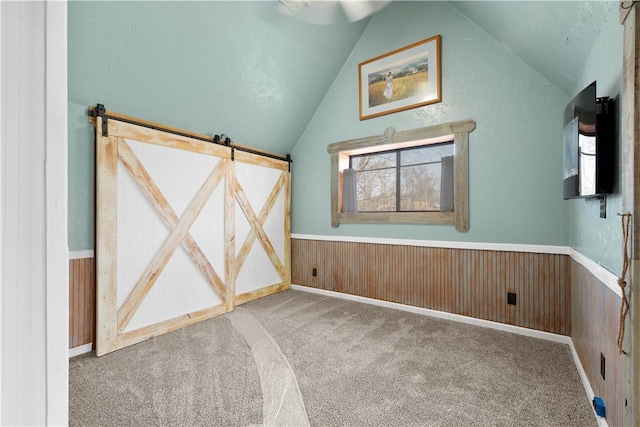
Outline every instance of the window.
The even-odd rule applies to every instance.
[[[452,165],[453,153],[453,141],[443,143],[400,149],[368,154],[349,155],[349,169],[353,170],[355,182],[355,211],[362,212],[394,211],[403,212],[454,210],[452,206],[441,208],[442,191],[453,191],[452,186],[442,186],[443,167],[446,173],[447,165]],[[451,162],[447,163],[447,158],[451,158]],[[345,186],[343,193],[347,191]]]
[[[342,142],[329,145],[327,149],[331,157],[331,181],[332,226],[337,227],[341,223],[394,223],[449,224],[455,225],[458,231],[468,230],[468,133],[475,128],[475,122],[468,120],[395,133],[391,127],[383,135]]]

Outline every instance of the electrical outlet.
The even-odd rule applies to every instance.
[[[600,200],[600,218],[606,218],[606,197],[601,197]]]
[[[600,356],[600,372],[603,380],[607,379],[606,378],[605,373],[606,375],[606,362],[603,353],[601,353]]]
[[[317,270],[318,269],[314,268],[312,270],[312,276],[315,277],[317,276]]]
[[[511,293],[510,291],[507,295],[507,304],[510,305],[516,305],[517,298],[516,293]]]

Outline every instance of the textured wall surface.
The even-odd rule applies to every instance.
[[[68,243],[70,251],[89,249],[94,249],[94,188],[95,184],[94,177],[94,151],[95,151],[93,127],[88,124],[88,107],[69,102],[68,107],[69,126],[68,153],[68,234]]]
[[[577,80],[582,73],[584,62],[597,38],[604,23],[603,17],[612,9],[617,10],[619,2],[602,0],[594,1],[500,1],[498,7],[493,6],[495,2],[479,1],[462,1],[456,0],[451,3],[464,13],[501,43],[504,47],[531,65],[571,98]]]
[[[209,135],[227,133],[235,142],[283,154],[290,152],[367,24],[367,19],[350,25],[344,20],[331,26],[316,26],[303,23],[278,12],[279,2],[250,2],[246,1],[136,2],[70,1],[68,7],[69,153],[70,160],[69,187],[70,234],[69,243],[72,250],[93,248],[93,220],[92,211],[93,185],[91,165],[93,158],[86,145],[92,143],[84,108],[102,102],[107,109]]]
[[[624,397],[623,393],[624,359],[619,355],[616,344],[620,298],[581,266],[572,262],[572,339],[595,394],[603,398],[607,408],[607,420],[610,426],[623,425]],[[583,254],[616,274],[620,273],[622,262],[622,244],[620,218],[617,214],[622,210],[620,172],[619,161],[616,167],[616,183],[614,194],[607,196],[607,219],[599,218],[599,201],[595,199],[579,199],[566,202],[569,206],[570,245]],[[604,17],[605,23],[585,63],[582,76],[576,83],[574,95],[593,81],[597,80],[597,95],[615,98],[617,107],[621,106],[623,29],[619,22],[618,5],[614,2]],[[600,376],[600,352],[606,358],[606,380]],[[618,130],[621,121],[618,113]],[[620,140],[618,131],[617,145]]]
[[[394,2],[373,17],[360,40],[294,150],[292,232],[306,234],[387,237],[418,239],[566,245],[568,241],[567,204],[561,199],[561,159],[562,111],[570,99],[518,58],[507,51],[492,38],[447,2]],[[382,134],[388,126],[403,130],[438,124],[464,119],[474,119],[478,127],[469,135],[470,181],[470,230],[460,234],[452,226],[399,225],[342,225],[335,230],[330,224],[330,163],[326,148],[328,144],[355,138]],[[358,120],[358,63],[432,36],[442,34],[442,102],[427,106],[363,121]]]
[[[622,244],[620,218],[616,213],[621,213],[621,174],[618,160],[615,170],[616,187],[613,194],[607,196],[607,219],[601,219],[599,215],[599,199],[580,199],[567,202],[570,206],[570,244],[583,254],[607,268],[615,274],[619,274],[621,269]],[[608,96],[615,99],[617,108],[621,105],[622,79],[622,68],[623,28],[619,22],[617,3],[613,3],[605,17],[605,24],[586,61],[582,75],[576,84],[574,95],[593,81],[597,80],[597,96]],[[617,122],[618,137],[615,142],[619,148],[621,119],[618,112]]]

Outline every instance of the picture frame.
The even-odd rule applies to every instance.
[[[441,36],[437,35],[412,44],[363,62],[358,64],[359,90],[359,107],[360,120],[363,120],[431,104],[441,102]]]

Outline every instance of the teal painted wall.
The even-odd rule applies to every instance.
[[[343,20],[331,26],[315,26],[299,22],[278,12],[279,2],[214,1],[194,2],[69,1],[68,8],[69,163],[69,250],[93,249],[93,136],[86,116],[87,106],[102,103],[110,110],[209,135],[226,133],[236,142],[282,154],[290,153],[367,24],[367,20],[351,24]]]
[[[69,120],[68,133],[68,242],[70,251],[92,249],[94,245],[94,145],[93,127],[88,124],[88,107],[70,102],[68,106],[68,116]]]
[[[622,211],[620,161],[618,161],[616,172],[616,188],[614,194],[607,195],[607,219],[601,219],[599,215],[599,199],[579,199],[566,202],[570,207],[570,243],[572,247],[616,274],[620,273],[622,262],[622,244],[620,218],[617,214]],[[623,71],[623,27],[619,22],[618,3],[611,2],[609,10],[604,18],[605,23],[585,63],[582,75],[576,84],[574,95],[593,81],[597,81],[597,95],[613,97],[618,108],[621,103]],[[620,114],[618,114],[618,129],[620,129]]]
[[[496,43],[494,39],[446,2],[394,2],[373,18],[293,151],[294,163],[292,185],[292,232],[304,234],[360,236],[438,240],[560,245],[568,245],[568,204],[562,200],[561,186],[562,140],[562,112],[570,99],[521,60]],[[381,134],[391,125],[398,131],[448,122],[473,118],[478,126],[470,135],[470,230],[464,233],[457,232],[452,226],[417,225],[341,225],[337,229],[330,226],[329,156],[326,151],[327,144],[350,139]],[[437,34],[442,34],[442,103],[362,121],[358,120],[358,63]]]

